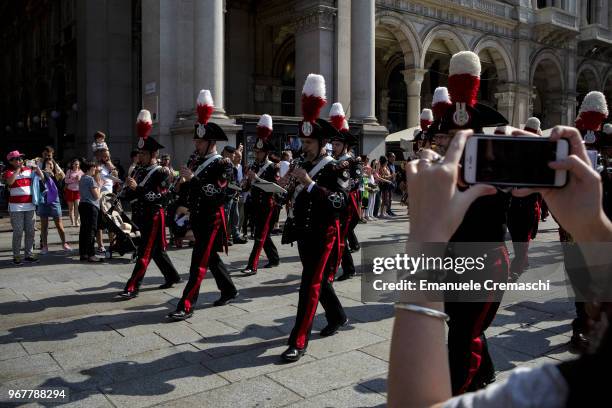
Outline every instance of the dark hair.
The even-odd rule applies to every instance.
[[[70,160],[68,164],[69,169],[71,169],[75,162],[80,164],[81,162],[82,161],[78,159],[80,158],[74,158]]]
[[[53,147],[51,146],[45,146],[43,150],[44,151],[51,153],[54,153],[55,151]]]
[[[387,164],[388,160],[385,156],[381,156],[379,160],[381,166],[383,166]]]
[[[373,159],[372,158],[370,165],[370,167],[374,167],[375,163],[379,160]]]
[[[96,167],[97,165],[97,163],[91,160],[86,160],[82,163],[81,168],[84,173],[87,173],[92,167]]]
[[[96,131],[94,134],[94,139],[98,138],[96,137],[101,137],[106,138],[105,132],[104,134],[102,131]]]
[[[135,150],[132,150],[130,154],[130,158],[132,159],[138,155],[139,151],[137,149],[133,149]]]
[[[387,152],[386,155],[387,158],[390,158],[392,155],[395,156],[394,152],[390,151],[391,152]]]

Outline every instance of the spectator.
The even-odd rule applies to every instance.
[[[380,211],[380,218],[389,218],[388,210],[390,209],[391,203],[391,196],[393,189],[393,176],[390,171],[388,167],[388,161],[385,156],[381,156],[379,160],[379,164],[377,184],[379,185],[381,194]]]
[[[4,173],[4,177],[9,193],[9,209],[11,225],[13,229],[12,244],[13,258],[13,262],[16,266],[22,263],[22,259],[20,254],[22,237],[25,231],[25,242],[24,253],[26,262],[38,262],[38,259],[33,255],[34,233],[35,235],[34,220],[35,208],[32,197],[32,172],[36,173],[41,180],[44,176],[35,163],[31,163],[33,167],[24,166],[23,161],[23,155],[18,151],[11,151],[7,156],[8,166]]]
[[[65,183],[64,198],[68,205],[68,210],[71,223],[72,226],[78,226],[80,225],[78,209],[80,197],[79,190],[79,182],[84,173],[80,168],[80,164],[79,160],[75,158],[70,162],[68,170],[66,172]]]
[[[234,243],[241,244],[245,244],[247,241],[241,237],[238,228],[238,224],[233,224],[238,203],[238,191],[230,188],[228,191],[225,206],[225,210],[228,235],[228,244],[233,245]],[[237,152],[236,148],[232,146],[226,145],[222,151],[222,157],[229,159],[233,164],[235,161],[235,156]],[[233,175],[232,184],[237,185],[238,174],[237,173],[237,169],[234,165],[233,170]]]
[[[162,167],[164,167],[168,168],[170,176],[167,181],[171,184],[173,183],[178,175],[178,171],[176,173],[171,164],[171,158],[169,154],[166,153],[161,155],[159,163]]]
[[[79,206],[79,211],[81,222],[79,234],[79,252],[81,261],[98,262],[103,260],[95,256],[94,244],[97,231],[98,231],[97,225],[99,217],[99,201],[101,196],[100,187],[96,180],[98,174],[101,170],[99,166],[93,161],[87,161],[83,163],[83,170],[85,173],[81,178],[79,184],[79,190],[81,198]]]
[[[396,190],[398,181],[397,180],[398,173],[395,165],[396,155],[392,152],[388,152],[386,156],[388,161],[387,165],[392,176],[392,184],[390,192],[388,198],[388,204],[386,214],[390,216],[395,216],[396,214],[392,210],[391,206],[392,202],[393,194]]]
[[[40,167],[43,173],[45,189],[42,202],[37,205],[37,213],[40,218],[41,224],[40,238],[41,246],[40,254],[45,256],[48,252],[48,236],[49,218],[53,219],[60,238],[62,242],[62,247],[65,252],[73,250],[67,242],[62,219],[62,211],[59,192],[58,185],[65,177],[64,172],[54,159],[54,149],[48,145],[42,152],[42,158]]]
[[[126,176],[125,170],[121,164],[120,159],[112,159],[112,161],[111,161],[117,172],[117,177],[119,180],[123,180],[127,177]],[[115,188],[116,188],[118,184],[115,184]]]
[[[128,171],[127,175],[130,176],[132,175],[134,170],[138,163],[138,150],[132,150],[130,154],[131,163],[128,169]]]
[[[108,147],[105,141],[106,136],[103,132],[99,131],[97,131],[94,135],[94,141],[92,144],[92,150],[94,154],[96,154],[98,150],[108,150]]]
[[[599,348],[593,353],[586,354],[573,361],[518,369],[511,373],[505,382],[493,384],[477,392],[463,394],[452,398],[447,349],[445,345],[442,308],[442,303],[425,301],[412,304],[400,302],[397,307],[392,338],[388,384],[388,407],[410,407],[432,406],[448,408],[471,407],[551,407],[606,406],[610,399],[607,388],[612,334],[609,325],[610,303],[593,304],[592,316],[604,323],[601,332],[595,335]],[[457,187],[459,163],[466,140],[472,131],[458,131],[441,162],[432,150],[424,150],[420,160],[409,163],[407,172],[411,206],[411,247],[407,250],[419,253],[428,249],[419,242],[447,242],[455,232],[473,201],[483,195],[494,194],[496,190],[490,186],[478,185],[460,192]],[[551,141],[568,138],[572,154],[566,159],[550,163],[550,168],[570,171],[567,186],[557,189],[522,189],[512,194],[524,195],[535,192],[541,193],[558,221],[572,236],[578,244],[592,242],[612,242],[612,225],[603,211],[601,177],[592,167],[579,132],[574,128],[556,127],[551,134]],[[610,267],[609,253],[588,251],[583,254],[599,259],[592,259],[586,264]]]
[[[118,173],[111,160],[109,149],[100,149],[96,151],[97,164],[101,170],[97,174],[97,181],[100,187],[100,195],[113,192],[114,185],[119,181],[118,177]],[[101,214],[101,212],[98,212],[99,218],[97,224],[98,229],[96,238],[98,247],[96,251],[100,254],[105,254],[106,252],[103,241],[103,231],[105,228]]]
[[[377,178],[378,170],[379,165],[378,160],[374,159],[371,163],[364,171],[369,172],[368,184],[366,188],[368,192],[368,203],[366,220],[374,220],[376,217],[375,209],[376,199],[377,195],[379,195],[379,190]]]
[[[292,158],[292,153],[290,150],[286,150],[282,152],[280,166],[280,177],[282,177],[288,172]]]

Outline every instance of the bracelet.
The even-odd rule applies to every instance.
[[[445,313],[434,309],[407,303],[403,303],[397,302],[399,303],[395,303],[395,309],[405,310],[417,313],[436,318],[441,319],[447,322],[450,320],[450,317]]]

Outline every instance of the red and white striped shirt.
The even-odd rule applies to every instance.
[[[30,167],[22,167],[21,173],[17,175],[14,181],[9,187],[9,212],[28,211],[36,210],[32,202],[32,192],[31,188],[32,178],[31,180],[32,173]],[[5,180],[13,176],[16,171],[12,169],[10,169],[5,172]]]

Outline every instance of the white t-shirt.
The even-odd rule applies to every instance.
[[[102,194],[103,193],[112,193],[113,191],[113,187],[114,183],[113,180],[108,176],[111,176],[111,171],[109,171],[106,165],[102,165],[101,168],[101,174],[104,184],[100,189]]]
[[[566,381],[555,364],[546,364],[535,368],[520,367],[514,370],[506,381],[493,384],[479,391],[465,394],[453,398],[444,403],[443,408],[559,408],[565,407],[569,392]]]
[[[290,166],[290,162],[288,161],[282,161],[279,163],[280,169],[280,177],[283,177],[288,171]]]

